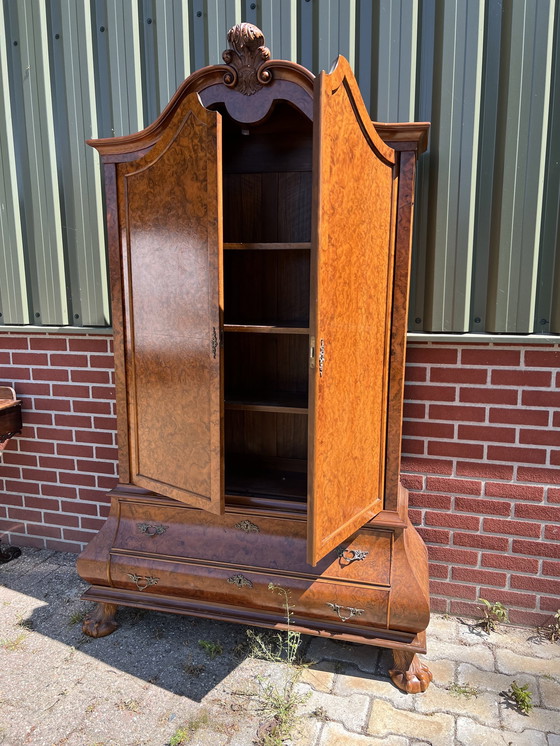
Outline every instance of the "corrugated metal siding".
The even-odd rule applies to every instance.
[[[316,73],[329,67],[339,52],[346,56],[355,70],[372,118],[381,121],[426,120],[433,122],[429,153],[420,160],[411,303],[411,331],[560,334],[560,258],[559,254],[560,132],[560,0],[300,0],[3,0],[0,18],[0,237],[2,244],[0,271],[1,323],[107,327],[109,321],[100,172],[93,152],[83,142],[90,137],[118,135],[136,131],[155,119],[182,80],[195,68],[220,62],[228,28],[243,19],[261,26],[274,56],[296,60]]]

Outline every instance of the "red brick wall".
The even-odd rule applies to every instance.
[[[459,345],[431,343],[408,346],[403,435],[402,480],[410,490],[411,517],[428,545],[433,609],[454,614],[478,615],[477,598],[500,601],[509,607],[511,622],[534,624],[545,622],[560,606],[560,348],[556,346]]]
[[[0,339],[0,384],[13,386],[23,402],[23,432],[9,443],[0,458],[0,484],[3,494],[0,504],[0,535],[7,532],[4,542],[78,552],[102,525],[108,512],[107,491],[115,485],[117,473],[116,422],[115,414],[112,343],[109,335],[1,334]]]
[[[403,443],[403,481],[410,490],[411,516],[429,546],[433,609],[457,614],[478,614],[477,597],[501,601],[509,607],[512,622],[542,624],[560,605],[560,347],[433,343],[409,345]],[[0,334],[0,383],[14,386],[24,402],[25,431],[8,445],[0,459],[0,487],[4,490],[0,508],[0,532],[12,543],[77,552],[102,524],[108,510],[106,493],[116,482],[114,394],[110,337],[98,335],[18,334]]]

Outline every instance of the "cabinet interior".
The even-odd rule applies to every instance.
[[[312,142],[312,123],[303,113],[284,102],[278,102],[265,121],[252,125],[239,124],[218,106],[222,114],[223,174],[224,299],[225,485],[226,499],[243,495],[256,501],[274,498],[305,504],[307,496],[308,386],[311,228]]]

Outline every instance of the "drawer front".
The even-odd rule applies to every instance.
[[[288,594],[293,624],[303,623],[305,619],[319,619],[339,625],[387,627],[389,589],[376,588],[325,581],[321,578],[314,581],[296,577],[281,576],[264,572],[239,571],[215,566],[163,560],[157,560],[113,554],[111,558],[111,579],[115,587],[142,592],[148,596],[152,594],[177,597],[245,608],[277,614],[283,621],[286,617],[284,589]]]
[[[215,562],[337,579],[345,579],[377,585],[389,585],[392,549],[392,532],[380,530],[360,530],[341,546],[327,555],[315,568],[306,562],[307,525],[305,521],[292,518],[272,518],[234,513],[217,516],[202,510],[122,501],[119,522],[114,547],[140,553],[147,553],[187,559],[198,559]]]

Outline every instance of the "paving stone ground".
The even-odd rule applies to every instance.
[[[313,663],[302,670],[250,657],[246,627],[124,608],[119,611],[120,628],[108,638],[93,640],[81,634],[81,617],[90,606],[79,599],[86,586],[76,575],[74,555],[24,548],[21,557],[0,567],[0,745],[5,746],[169,746],[182,733],[190,746],[251,746],[259,742],[271,717],[266,708],[271,696],[290,688],[300,699],[298,724],[285,746],[412,746],[420,743],[435,746],[560,746],[560,644],[548,642],[531,629],[505,628],[488,636],[471,621],[434,615],[428,634],[429,651],[426,657],[435,678],[427,693],[409,696],[396,689],[386,673],[392,657],[388,651],[309,637],[302,639],[303,655]],[[505,694],[512,681],[529,685],[535,706],[529,716],[518,713]]]

